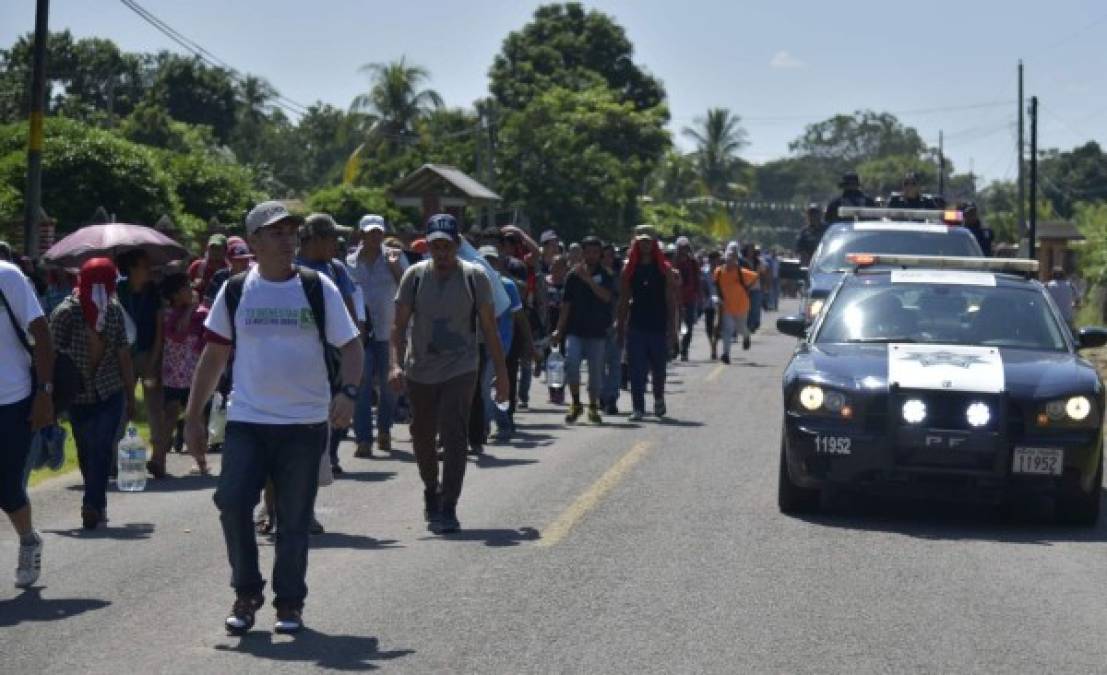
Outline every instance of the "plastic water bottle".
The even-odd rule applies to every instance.
[[[118,444],[118,469],[117,486],[120,491],[133,492],[144,491],[146,484],[146,474],[147,448],[136,427],[132,425],[127,428],[123,439]]]
[[[548,356],[546,365],[547,377],[547,385],[552,388],[557,389],[564,387],[565,381],[565,371],[564,358],[559,352],[555,350]]]

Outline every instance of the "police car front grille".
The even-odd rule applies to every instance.
[[[902,391],[896,398],[894,410],[897,414],[897,422],[902,424],[902,417],[898,414],[906,400],[913,399],[920,399],[926,404],[927,415],[923,425],[927,428],[964,431],[998,431],[1005,416],[1005,404],[1003,398],[995,395],[983,395],[974,393],[935,391]],[[991,416],[988,424],[982,427],[973,427],[969,425],[966,414],[968,407],[975,402],[983,402],[988,405]]]

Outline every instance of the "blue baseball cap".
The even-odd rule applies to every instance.
[[[427,222],[426,231],[426,239],[428,243],[437,239],[449,239],[455,242],[459,242],[459,227],[456,219],[451,214],[437,214],[430,217]]]

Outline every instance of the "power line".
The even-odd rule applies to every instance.
[[[247,79],[243,74],[232,66],[215,55],[198,43],[185,36],[168,24],[145,9],[134,0],[120,0],[123,5],[129,9],[164,35],[208,65],[224,70],[237,82],[242,83]],[[283,95],[270,85],[274,95],[273,99],[275,105],[297,116],[303,116],[306,112],[308,107]]]

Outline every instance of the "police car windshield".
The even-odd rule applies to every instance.
[[[852,230],[842,231],[829,238],[825,238],[815,256],[812,266],[817,272],[830,273],[841,271],[850,268],[845,257],[851,253],[888,253],[951,256],[981,256],[982,252],[972,235],[963,230],[948,230],[944,225],[928,225],[922,224],[897,226],[901,229],[856,229],[860,227],[877,227],[881,226],[858,223]]]
[[[1062,326],[1056,321],[1043,292],[1033,287],[1018,287],[971,285],[952,283],[893,283],[885,284],[848,285],[843,287],[827,310],[827,314],[815,337],[815,343],[908,342],[944,344],[978,345],[1053,351],[1068,351]]]

